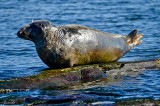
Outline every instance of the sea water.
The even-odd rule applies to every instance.
[[[16,32],[22,27],[27,24],[32,22],[32,20],[48,20],[52,22],[56,25],[74,24],[78,24],[90,27],[107,32],[121,34],[126,35],[136,28],[140,31],[138,32],[144,34],[143,43],[133,49],[123,57],[120,61],[130,61],[147,60],[151,59],[160,58],[160,20],[160,0],[91,0],[25,0],[0,0],[0,78],[1,80],[14,78],[27,76],[36,74],[47,67],[40,59],[37,54],[33,43],[29,41],[23,40],[17,37]],[[89,86],[83,89],[69,90],[59,90],[45,91],[37,90],[21,92],[15,92],[7,94],[0,94],[0,99],[3,99],[13,97],[23,97],[38,98],[50,100],[56,104],[63,103],[67,103],[71,104],[76,103],[92,103],[92,105],[101,104],[114,104],[118,100],[138,98],[151,98],[154,100],[160,100],[160,70],[147,70],[142,73],[136,77],[132,78],[133,77],[126,78],[122,81],[108,85],[107,83],[103,82],[101,86]]]

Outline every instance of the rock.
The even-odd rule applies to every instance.
[[[107,82],[115,81],[123,79],[126,76],[135,76],[138,74],[143,72],[143,70],[156,70],[160,69],[159,64],[159,60],[152,60],[150,61],[128,62],[118,62],[105,64],[101,64],[87,65],[74,67],[70,68],[56,69],[42,71],[40,74],[35,75],[22,78],[18,78],[9,80],[1,80],[0,83],[0,93],[4,93],[14,91],[22,91],[32,89],[62,89],[71,88],[81,83],[83,83],[95,81],[103,79],[107,80]]]

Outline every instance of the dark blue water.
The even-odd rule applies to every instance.
[[[87,26],[108,32],[121,34],[126,35],[135,28],[139,29],[140,33],[144,33],[144,36],[142,44],[136,47],[121,59],[121,61],[127,60],[131,61],[140,60],[146,60],[156,58],[160,58],[160,46],[159,48],[160,40],[160,1],[158,0],[95,0],[91,1],[83,0],[31,0],[1,0],[0,3],[0,79],[7,79],[31,75],[38,73],[42,69],[47,67],[39,58],[35,50],[34,45],[32,42],[22,40],[17,37],[16,34],[19,29],[26,24],[30,23],[33,20],[43,19],[51,21],[57,25],[72,24],[79,24]],[[78,90],[74,91],[70,90],[64,91],[54,91],[50,92],[44,91],[22,92],[13,94],[11,95],[16,95],[21,96],[21,95],[41,97],[47,97],[53,99],[60,98],[62,94],[67,98],[74,98],[74,102],[85,102],[84,97],[87,100],[91,99],[98,103],[102,101],[102,103],[112,103],[116,100],[120,99],[137,98],[147,98],[160,99],[160,75],[160,71],[145,71],[142,76],[141,74],[135,78],[131,78],[117,84],[110,85],[105,86],[103,82],[102,86],[96,87],[86,88],[82,90]],[[11,96],[6,94],[0,96],[0,98]],[[110,95],[107,93],[113,93],[118,96]]]

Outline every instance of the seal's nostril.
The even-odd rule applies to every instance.
[[[23,28],[21,29],[17,32],[17,36],[21,38],[22,38],[22,35],[24,31]]]
[[[22,32],[20,29],[19,34],[22,34],[23,31]]]
[[[25,31],[24,30],[22,27],[19,31],[19,34],[21,34]]]

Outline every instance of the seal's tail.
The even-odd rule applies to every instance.
[[[133,47],[138,45],[142,42],[141,38],[143,37],[143,34],[138,34],[138,30],[136,29],[133,30],[133,31],[128,34],[127,38],[128,38],[127,42],[132,49]]]

